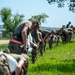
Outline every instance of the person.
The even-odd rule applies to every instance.
[[[39,42],[39,48],[41,56],[45,55],[43,54],[44,50],[45,43],[44,39],[42,35],[42,29],[40,28],[39,27],[37,31]]]
[[[66,26],[66,28],[69,28],[71,24],[70,20]]]
[[[23,53],[26,49],[26,47],[27,39],[29,34],[32,30],[36,30],[39,26],[39,24],[38,20],[35,19],[30,21],[25,21],[18,25],[14,31],[12,35],[12,39],[13,38],[23,43],[24,46],[23,51]],[[11,48],[13,48],[16,46],[12,47],[11,46],[10,41],[8,47],[11,51]],[[12,49],[12,50],[13,50],[14,49]]]
[[[0,52],[0,57],[1,55],[4,55],[6,58],[9,67],[9,71],[8,70],[5,70],[5,69],[8,69],[5,67],[5,69],[2,70],[6,71],[6,72],[9,75],[13,74],[14,72],[16,73],[14,75],[20,75],[21,72],[23,67],[27,74],[27,68],[28,68],[28,59],[30,58],[25,54],[18,55],[18,54],[9,54],[2,51]],[[2,61],[2,57],[0,58],[1,61],[0,61],[0,64],[2,62],[2,64],[6,65],[4,63],[5,61],[4,61],[5,59]],[[1,65],[0,65],[1,68]],[[4,57],[3,58],[4,58]],[[1,69],[0,70],[1,70]],[[9,71],[10,71],[10,72]],[[9,74],[10,73],[10,74]]]

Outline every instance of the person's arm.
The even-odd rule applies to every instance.
[[[45,45],[44,39],[42,37],[42,33],[40,36],[41,42],[42,40],[43,45]]]
[[[15,75],[20,75],[20,73],[24,64],[24,60],[20,60],[17,66],[16,70]]]
[[[22,37],[24,45],[24,51],[26,49],[27,37],[28,37],[27,33],[28,29],[28,27],[24,27],[22,31]]]
[[[46,34],[44,38],[44,42],[45,42],[48,36],[48,34]]]

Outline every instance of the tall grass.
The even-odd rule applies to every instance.
[[[36,64],[32,64],[31,59],[30,57],[29,61],[29,65],[27,75],[75,75],[75,40],[73,40],[69,43],[65,44],[62,44],[61,41],[59,45],[57,48],[55,44],[53,44],[53,48],[51,49],[50,50],[47,43],[46,51],[44,52],[44,56],[41,56],[40,53],[38,53],[36,62],[34,63]],[[8,46],[6,45],[0,45],[0,49],[3,49],[4,47],[4,49]]]
[[[38,53],[38,57],[35,64],[33,64],[30,62],[27,75],[75,75],[75,41],[74,40],[70,42],[72,43],[63,44],[61,42],[60,44],[57,48],[55,45],[56,44],[54,44],[52,49],[49,49],[47,44],[47,47],[45,53],[44,51],[44,56],[42,56],[39,54]]]

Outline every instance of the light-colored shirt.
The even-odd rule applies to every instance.
[[[10,55],[1,51],[0,54],[0,55],[3,54],[7,57],[8,62],[11,73],[13,73],[15,71],[18,64],[16,60]]]

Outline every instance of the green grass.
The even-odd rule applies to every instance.
[[[3,50],[8,48],[8,45],[7,44],[3,44],[1,45],[0,46],[0,50]]]
[[[31,59],[29,61],[29,65],[27,75],[75,75],[75,40],[72,40],[71,43],[63,44],[62,45],[61,41],[58,47],[54,46],[56,45],[54,44],[52,49],[49,49],[47,44],[46,51],[44,52],[44,56],[41,56],[40,53],[38,53],[36,62],[34,63],[36,64],[32,64]],[[3,49],[7,48],[7,45],[0,45],[0,49],[2,49],[5,48]]]
[[[0,40],[9,40],[11,38],[0,38]]]

